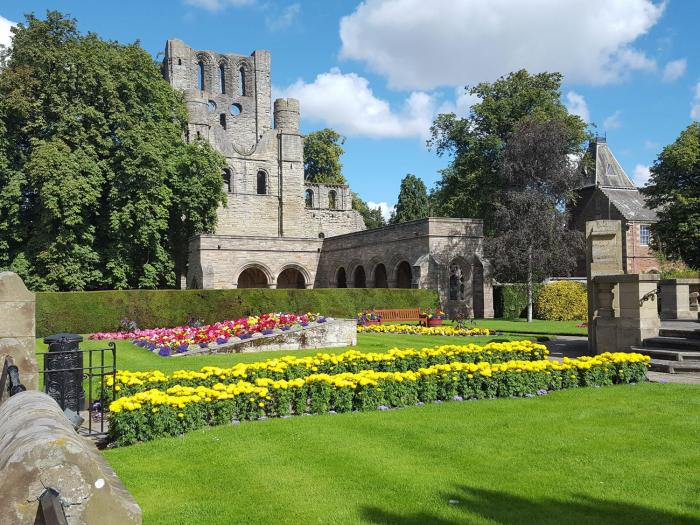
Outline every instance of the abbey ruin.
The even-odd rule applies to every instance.
[[[482,254],[483,225],[481,220],[430,218],[368,231],[359,213],[352,209],[350,188],[345,185],[310,184],[305,182],[303,164],[303,137],[300,133],[300,104],[294,99],[271,100],[271,59],[269,51],[257,50],[248,56],[192,49],[179,39],[167,41],[162,73],[170,84],[183,92],[189,113],[187,139],[204,138],[226,157],[228,166],[221,175],[228,197],[227,206],[219,208],[217,229],[214,234],[197,236],[190,240],[187,288],[322,288],[331,287],[434,288],[439,291],[443,305],[453,311],[467,310],[477,317],[493,317],[490,269]]]

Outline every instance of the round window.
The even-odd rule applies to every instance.
[[[208,103],[208,111],[211,113],[215,112],[217,107],[216,103],[212,100],[209,100]]]
[[[235,103],[230,106],[230,111],[231,115],[236,116],[240,115],[242,111],[242,108],[240,104]]]

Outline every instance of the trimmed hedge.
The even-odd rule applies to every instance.
[[[535,304],[536,315],[538,319],[562,321],[583,320],[587,318],[588,309],[587,304],[587,294],[586,287],[581,283],[569,281],[557,281],[546,285],[541,289]]]
[[[135,320],[140,328],[167,327],[181,325],[192,317],[200,319],[207,323],[276,311],[286,311],[298,313],[316,312],[335,317],[355,317],[359,311],[367,309],[434,308],[439,304],[437,291],[422,289],[314,289],[310,290],[288,289],[232,289],[228,290],[127,290],[84,292],[41,292],[36,294],[36,335],[40,337],[62,332],[85,333],[118,330],[120,319],[127,318]]]
[[[515,319],[525,317],[527,312],[527,284],[516,283],[514,284],[504,284],[494,288],[494,310],[496,318]],[[533,286],[533,304],[536,302],[543,285],[536,282]]]

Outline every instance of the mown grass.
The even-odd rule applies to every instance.
[[[489,328],[505,335],[514,335],[523,334],[544,336],[549,335],[553,336],[558,335],[579,335],[583,336],[587,335],[587,328],[578,327],[583,321],[551,321],[534,319],[530,324],[526,319],[477,319],[472,323],[467,323],[467,328],[474,326],[477,327]],[[385,324],[408,324],[417,325],[417,322],[389,322]],[[444,325],[452,325],[453,321],[445,320]]]
[[[522,523],[543,524],[580,523],[653,524],[661,523],[700,524],[700,453],[696,445],[700,429],[700,390],[697,386],[648,384],[564,391],[537,398],[445,403],[381,412],[272,419],[204,429],[186,435],[103,452],[143,509],[145,524],[394,523],[401,524]]]

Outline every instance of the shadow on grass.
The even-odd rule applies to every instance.
[[[597,499],[582,495],[574,496],[571,501],[563,501],[551,498],[532,500],[503,492],[460,486],[452,493],[442,493],[444,503],[466,514],[457,520],[448,519],[426,512],[404,515],[388,512],[375,506],[362,509],[363,516],[369,523],[380,524],[419,525],[429,524],[440,525],[459,525],[485,519],[500,524],[519,524],[530,523],[539,525],[584,524],[627,524],[631,525],[652,524],[700,525],[700,518],[683,515],[625,502]]]

